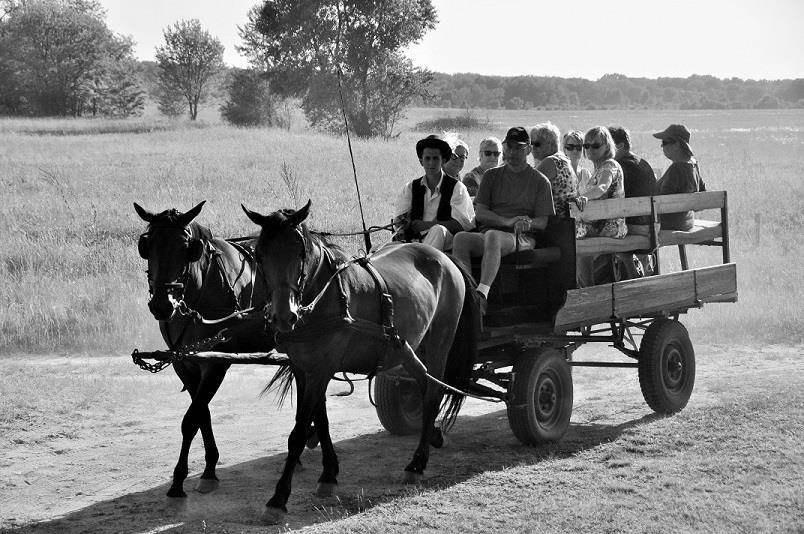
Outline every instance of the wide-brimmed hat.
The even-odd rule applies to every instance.
[[[526,129],[522,127],[513,127],[508,130],[503,142],[505,144],[526,145],[530,145],[530,137]]]
[[[445,161],[450,159],[452,155],[452,149],[450,146],[440,135],[432,134],[423,139],[419,140],[416,144],[416,152],[418,157],[421,158],[425,148],[433,148],[437,149],[441,152],[442,158]]]
[[[689,144],[690,138],[690,132],[684,125],[678,124],[672,124],[664,130],[653,134],[654,137],[662,140],[671,139],[680,142],[691,155],[693,153]]]

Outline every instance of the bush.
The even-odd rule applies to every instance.
[[[419,122],[414,126],[414,130],[421,131],[457,131],[477,129],[492,129],[496,126],[493,122],[487,119],[483,120],[477,118],[471,110],[467,109],[463,115],[452,117],[440,117],[435,119]]]
[[[247,69],[234,69],[227,85],[227,99],[220,109],[223,119],[231,124],[239,126],[272,126],[289,127],[289,122],[279,115],[277,108],[279,103],[277,98],[272,95],[269,82],[256,71]]]

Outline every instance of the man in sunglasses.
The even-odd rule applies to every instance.
[[[479,155],[478,159],[480,164],[464,175],[462,180],[473,200],[476,195],[483,176],[487,170],[499,166],[502,149],[502,143],[497,137],[487,137],[481,141],[479,149]]]
[[[481,272],[478,288],[482,311],[485,315],[486,303],[491,285],[497,274],[503,256],[519,250],[534,249],[536,241],[531,232],[546,229],[549,215],[555,215],[550,183],[546,177],[528,164],[527,157],[531,152],[530,138],[526,130],[520,126],[509,129],[503,142],[505,165],[487,170],[484,175],[475,200],[475,208],[478,222],[481,226],[480,232],[460,232],[454,238],[454,256],[466,266],[471,266],[471,257],[482,257]]]
[[[418,141],[416,145],[416,152],[420,163],[424,169],[425,175],[409,182],[404,186],[397,200],[394,221],[398,225],[397,238],[406,241],[420,241],[441,250],[448,250],[452,249],[453,235],[461,231],[475,228],[475,214],[472,201],[465,186],[458,180],[447,175],[441,167],[453,154],[452,147],[439,135],[431,135]]]

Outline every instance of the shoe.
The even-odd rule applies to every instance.
[[[477,294],[479,307],[481,316],[485,316],[486,314],[488,303],[487,304],[487,299],[484,294],[478,291]]]

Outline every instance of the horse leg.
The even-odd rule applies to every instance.
[[[420,483],[429,459],[429,452],[430,445],[435,439],[435,420],[438,414],[441,395],[440,386],[430,383],[426,383],[422,404],[422,429],[419,443],[411,461],[406,467],[404,473],[404,483],[409,484],[416,484]]]
[[[270,524],[278,524],[283,521],[287,510],[286,505],[290,495],[293,475],[298,461],[303,451],[307,437],[307,432],[313,417],[325,399],[328,378],[320,381],[305,381],[304,388],[304,394],[298,405],[295,425],[288,438],[288,454],[285,461],[283,472],[276,486],[274,494],[268,502],[262,516],[263,521]]]
[[[339,467],[337,455],[336,455],[329,431],[329,427],[328,416],[326,408],[326,398],[324,398],[315,413],[314,419],[315,431],[321,444],[323,469],[318,481],[316,495],[320,497],[328,497],[332,495],[334,489],[337,484],[337,476],[339,472]]]
[[[192,401],[183,418],[181,427],[182,435],[182,443],[178,460],[174,470],[172,484],[167,494],[168,497],[180,498],[187,497],[182,486],[188,474],[188,457],[191,444],[197,432],[201,428],[205,449],[205,467],[199,487],[199,491],[206,492],[212,491],[217,485],[218,480],[215,473],[215,467],[219,458],[219,454],[212,431],[210,415],[208,405],[225,377],[226,369],[218,369],[201,374],[200,379],[191,380],[189,385],[184,379],[189,373],[180,374],[190,393]]]

